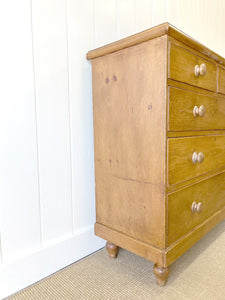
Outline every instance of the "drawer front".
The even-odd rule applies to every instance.
[[[206,180],[187,188],[177,192],[168,195],[168,244],[170,245],[192,229],[196,226],[200,224],[214,213],[216,212],[225,206],[225,172],[216,176]]]
[[[225,100],[206,95],[177,88],[169,87],[169,131],[176,131],[199,130],[206,130],[221,129],[225,129]]]
[[[218,69],[218,92],[224,94],[225,94],[225,69],[219,68]]]
[[[173,138],[168,139],[168,185],[172,185],[192,178],[225,166],[225,135],[215,135],[213,136],[195,137]]]
[[[169,78],[193,85],[213,91],[217,91],[217,70],[216,66],[200,57],[170,42],[170,58],[169,69],[168,74]],[[195,76],[195,66],[201,66],[201,71],[202,75]],[[206,67],[206,74],[203,76],[204,72],[203,63]],[[197,68],[196,71],[197,73]]]

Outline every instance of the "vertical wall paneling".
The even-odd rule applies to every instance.
[[[198,7],[199,1],[197,0],[191,0],[187,1],[184,1],[180,2],[179,17],[179,29],[190,35],[191,34],[193,38],[198,39],[199,31],[197,30],[198,26],[198,19],[199,21],[198,14]]]
[[[2,211],[1,206],[1,201],[0,203],[0,265],[2,262],[2,250],[1,235],[1,230],[2,232],[1,227],[1,209]],[[0,72],[0,80],[2,80],[2,75]],[[0,103],[0,108],[1,106],[1,101]],[[0,131],[1,133],[1,129]]]
[[[105,44],[115,41],[117,38],[117,1],[115,0],[95,0],[95,20],[94,24],[95,32],[95,47],[99,47]]]
[[[160,24],[166,21],[167,7],[167,0],[152,0],[152,26]]]
[[[2,264],[2,252],[1,239],[1,227],[0,229],[0,264]]]
[[[135,33],[136,21],[136,1],[134,0],[117,0],[117,30],[118,30],[117,34],[117,38],[119,39],[130,35]]]
[[[222,55],[225,55],[225,47],[222,30],[224,21],[225,3],[223,0],[218,0],[212,1],[208,0],[202,1],[204,0],[199,0],[199,12],[198,16],[199,20],[199,32],[200,30],[199,38],[202,43],[207,44],[208,47],[213,49]],[[208,21],[212,19],[214,21]]]
[[[0,33],[1,37],[0,74],[1,85],[0,92],[0,138],[1,142],[0,153],[0,219],[1,235],[2,255],[3,263],[9,262],[27,254],[40,246],[39,200],[38,187],[37,156],[35,118],[34,79],[33,73],[32,50],[31,20],[30,11],[30,2],[26,0],[10,0],[0,2]]]
[[[91,79],[91,63],[86,58],[86,54],[90,49],[94,48],[94,0],[77,1],[69,0],[67,8],[68,24],[68,42],[70,95],[71,109],[72,149],[73,190],[74,230],[80,229],[94,223],[95,215],[95,207],[94,170],[93,130],[92,108]]]
[[[136,31],[139,32],[147,29],[151,27],[152,25],[152,0],[140,0],[142,1],[136,0]]]
[[[40,187],[41,210],[43,235],[43,242],[45,243],[64,235],[72,233],[71,198],[71,175],[70,142],[69,107],[68,90],[68,74],[67,51],[66,20],[66,5],[65,0],[32,0],[33,31],[34,55],[35,79],[37,110],[37,125],[39,153]]]
[[[219,54],[225,57],[224,18],[225,4],[224,0],[55,0],[9,0],[0,2],[0,33],[1,37],[0,74],[1,85],[0,92],[0,268],[0,298],[3,298],[101,248],[106,243],[94,235],[95,209],[93,130],[91,81],[91,63],[85,59],[87,51],[167,21],[201,42]]]
[[[221,56],[225,57],[225,45],[224,30],[224,26],[225,20],[224,16],[225,14],[225,1],[223,0],[218,0],[216,5],[215,8],[215,30],[212,30],[212,36],[214,35],[216,36],[216,40],[214,42],[214,48],[216,45],[216,50]]]
[[[180,18],[179,17],[180,13],[180,9],[179,9],[181,1],[179,0],[167,0],[167,21],[171,23],[173,25],[179,28],[179,22]],[[187,1],[183,1],[182,3],[185,2]],[[197,1],[199,0],[195,0]]]
[[[215,5],[211,5],[211,8],[209,12],[208,8],[212,2],[211,0],[199,0],[199,9],[198,16],[199,20],[198,24],[199,32],[199,40],[204,44],[208,43],[207,44],[208,47],[213,49],[214,47],[214,42],[216,38],[216,33],[211,29],[215,28],[215,20],[213,24],[209,21],[214,14],[214,21],[215,19],[215,6],[218,1],[219,0],[213,1]]]
[[[210,13],[210,14],[211,15],[207,14],[207,7],[205,7],[205,11],[208,16],[208,18],[215,19],[214,24],[215,32],[214,30],[210,30],[209,35],[210,45],[214,44],[216,47],[215,51],[222,54],[223,55],[225,48],[224,41],[219,34],[221,29],[220,28],[223,23],[224,16],[225,10],[225,1],[223,0],[218,0],[214,1],[214,6]]]

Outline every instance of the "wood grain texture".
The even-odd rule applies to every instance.
[[[122,49],[142,43],[160,36],[167,35],[174,38],[179,41],[188,46],[196,50],[200,53],[208,57],[216,62],[221,64],[225,66],[225,60],[224,58],[189,36],[185,34],[167,22],[144,31],[126,38],[120,40],[93,50],[89,51],[87,54],[87,59],[93,59],[104,55],[109,54]]]
[[[188,233],[192,229],[207,219],[213,214],[221,209],[225,206],[225,191],[224,187],[225,177],[225,173],[223,173],[206,180],[187,188],[171,194],[168,197],[168,245],[170,245],[180,238],[182,236]],[[194,201],[197,203],[201,202],[202,206],[202,211],[198,213],[199,212],[192,212],[191,207]]]
[[[155,264],[153,269],[154,273],[156,276],[157,284],[162,287],[163,286],[165,286],[167,282],[167,278],[169,274],[169,269],[166,267],[162,267],[156,264]]]
[[[182,43],[183,45],[195,50],[196,51],[201,55],[201,54],[208,57],[210,59],[222,65],[225,65],[225,61],[224,57],[221,56],[216,53],[198,41],[193,38],[189,36],[183,32],[174,27],[175,26],[170,25],[169,28],[168,35],[178,41]]]
[[[218,92],[224,94],[225,94],[225,69],[221,68],[218,67]]]
[[[161,266],[165,266],[165,251],[153,246],[133,238],[121,232],[115,230],[104,225],[97,223],[95,223],[95,234],[100,237],[106,240],[108,239],[114,243],[116,245],[134,253],[151,261],[155,262]]]
[[[207,61],[201,57],[194,54],[181,47],[178,46],[170,42],[170,46],[169,63],[168,77],[179,81],[210,90],[215,91],[217,90],[217,69],[215,65]],[[203,64],[204,63],[206,65],[207,71],[205,76],[200,75],[197,77],[195,76],[194,71],[195,66]]]
[[[224,135],[225,133],[225,131],[223,130],[208,130],[202,131],[204,130],[195,131],[191,131],[187,130],[189,131],[173,131],[167,132],[167,137],[180,137],[201,136],[220,135]]]
[[[169,90],[169,131],[202,130],[225,129],[225,100],[206,95],[172,87],[170,87]],[[193,108],[196,106],[201,107],[199,106],[204,105],[206,113],[203,117],[200,116],[194,117],[193,112]]]
[[[165,118],[166,104],[166,91],[165,87],[166,77],[166,51],[167,41],[165,36],[124,50],[111,55],[105,56],[93,61],[93,90],[94,112],[95,160],[97,222],[104,224],[159,247],[164,246],[165,222],[164,192],[165,180],[165,160],[161,158],[165,156],[166,122]],[[152,143],[156,147],[150,147]]]
[[[168,149],[169,153],[168,160],[168,185],[175,184],[192,178],[205,173],[221,168],[225,166],[225,138],[224,134],[219,136],[210,136],[178,138],[170,138],[168,141]],[[192,154],[195,152],[200,152],[204,153],[204,161],[200,163],[193,164],[192,159]]]
[[[196,177],[190,179],[185,181],[183,181],[171,186],[167,186],[166,191],[168,194],[173,192],[178,191],[186,187],[188,187],[194,184],[205,180],[220,174],[224,172],[225,171],[225,167],[222,167],[222,168],[215,170],[213,170],[205,174],[205,173]]]
[[[214,91],[211,91],[197,87],[197,86],[190,85],[186,83],[181,82],[168,78],[167,80],[168,86],[172,86],[175,87],[189,91],[190,91],[198,93],[205,95],[207,95],[221,99],[224,99],[225,101],[225,95],[223,94],[218,93]]]
[[[166,256],[165,266],[169,266],[170,265],[178,258],[183,254],[192,246],[214,227],[225,218],[225,207],[223,207],[223,208],[211,216],[206,220],[198,226],[196,227],[186,235],[185,235],[176,242],[166,249],[166,253],[165,258]]]
[[[213,226],[212,216],[221,212],[225,206],[224,198],[225,162],[225,113],[225,97],[217,91],[218,62],[219,58],[209,51],[172,28],[163,24],[147,31],[88,53],[88,58],[92,58],[93,74],[93,87],[96,189],[96,219],[95,232],[99,236],[117,245],[155,262],[154,272],[160,285],[166,284],[169,264],[186,250]],[[196,65],[202,66],[206,65],[206,71],[197,76],[194,71]],[[199,158],[202,151],[204,160],[193,162],[194,151]],[[193,107],[202,107],[203,113],[193,114]],[[181,243],[181,249],[176,247]]]
[[[166,34],[168,30],[168,25],[169,24],[165,23],[154,27],[149,30],[146,30],[140,33],[134,35],[109,44],[90,51],[87,54],[87,59],[92,59],[124,49],[129,47],[134,46],[147,41]]]
[[[38,196],[38,179],[35,113],[34,84],[32,53],[31,9],[30,5],[36,1],[18,0],[0,1],[0,28],[2,41],[1,54],[1,103],[0,116],[1,130],[1,189],[1,203],[0,216],[3,256],[3,264],[12,269],[15,275],[14,280],[10,280],[9,272],[5,268],[0,286],[9,292],[9,282],[11,287],[10,294],[15,292],[16,281],[21,288],[48,275],[48,268],[55,273],[57,264],[62,267],[66,265],[66,259],[59,263],[60,259],[54,259],[54,265],[44,264],[42,269],[36,267],[39,263],[33,254],[28,272],[24,265],[29,264],[31,258],[27,252],[38,250],[41,243],[40,229],[41,217]],[[74,214],[73,230],[75,235],[77,229],[83,234],[87,225],[93,223],[95,217],[94,206],[94,182],[92,120],[90,62],[85,62],[84,53],[95,46],[102,45],[116,39],[119,25],[116,7],[116,1],[95,1],[91,0],[79,1],[61,1],[45,0],[41,14],[44,29],[43,34],[55,25],[49,17],[47,24],[45,19],[52,9],[50,3],[59,7],[68,6],[68,61],[70,75],[72,131],[71,142],[74,148],[72,153]],[[215,51],[224,56],[225,52],[223,35],[224,13],[225,0],[215,1],[187,1],[180,6],[179,0],[167,0],[167,19],[195,38],[209,46]],[[61,60],[54,60],[57,50],[67,47],[67,40],[61,37],[62,27],[61,22],[66,16],[64,8],[55,16],[60,28],[54,31],[54,41],[49,34],[49,41],[40,45],[43,50],[49,49],[53,56],[46,57],[45,67],[51,78],[56,78],[61,69]],[[136,1],[136,30],[144,30],[152,26],[152,16],[155,20],[166,14],[163,6],[161,15],[159,6],[155,5],[152,11],[152,0]],[[88,247],[82,247],[80,242],[74,242],[74,255],[69,251],[73,260],[77,253],[85,255],[98,248],[97,238],[90,242],[91,230],[89,236],[84,235],[84,240],[89,240]],[[50,110],[46,110],[46,120],[49,116],[48,127],[54,117],[58,118],[58,101],[55,101]],[[121,27],[126,29],[129,24],[121,24],[127,20],[135,23],[135,18],[128,15],[134,11],[127,9],[120,20]],[[203,135],[202,131],[171,132],[168,136],[189,135]],[[51,92],[53,87],[44,80],[46,99]],[[208,178],[206,174],[183,183],[183,185],[193,183],[193,180]],[[60,79],[54,87],[57,91],[65,83]],[[51,259],[52,252],[43,247],[42,251]],[[63,236],[53,241],[60,245],[67,233]],[[50,218],[54,221],[55,210],[49,210]],[[30,277],[32,269],[37,271],[35,279]],[[24,257],[20,264],[15,261],[20,255]],[[197,91],[196,87],[183,84],[187,88]],[[65,243],[64,252],[70,247],[70,243]],[[214,131],[208,131],[203,134],[219,134]],[[56,223],[55,229],[61,236],[61,232]],[[64,179],[57,184],[62,187],[65,183]],[[48,141],[43,149],[48,153]],[[181,188],[178,183],[171,188]],[[56,164],[61,165],[61,160],[56,160]],[[202,46],[201,55],[206,50]],[[49,221],[49,225],[54,231],[54,227]],[[201,93],[211,92],[202,89]],[[45,58],[44,50],[40,55]],[[173,81],[173,85],[182,83]],[[9,267],[8,261],[14,261]],[[223,93],[216,96],[223,98]],[[34,47],[35,54],[39,48]],[[59,142],[63,149],[65,145]],[[46,169],[49,161],[46,160]],[[27,275],[22,277],[21,272]],[[54,63],[56,68],[51,68]],[[56,130],[56,135],[61,134]],[[76,243],[81,247],[76,248]],[[62,210],[63,216],[66,211]],[[96,3],[95,10],[92,10]]]
[[[109,256],[109,258],[111,258],[115,259],[117,256],[119,247],[116,245],[110,242],[107,242],[106,244],[106,248],[108,252]]]
[[[185,44],[179,40],[175,39],[173,36],[169,36],[168,39],[168,41],[175,45],[184,49],[197,56],[199,56],[209,62],[215,65],[217,64],[215,60],[211,57],[207,55],[203,52],[200,53],[197,49],[191,47]]]

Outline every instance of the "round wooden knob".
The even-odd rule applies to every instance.
[[[194,72],[194,73],[197,78],[200,74],[200,69],[199,65],[195,65]]]
[[[196,153],[198,152],[194,152],[192,155],[192,163],[194,164],[198,163],[202,163],[204,160],[204,154],[202,152]]]
[[[198,162],[198,153],[196,152],[195,151],[192,155],[192,163],[195,164]]]
[[[195,76],[198,77],[199,75],[204,76],[206,74],[207,70],[206,66],[203,62],[200,66],[198,65],[195,66],[194,71]]]
[[[204,76],[206,74],[207,70],[206,66],[203,62],[200,66],[200,75]]]
[[[194,201],[191,206],[191,210],[194,214],[194,212],[201,213],[202,211],[202,203],[200,202],[198,203]]]
[[[198,155],[198,163],[202,163],[204,160],[204,154],[201,152],[199,152]]]
[[[205,109],[204,105],[199,106],[201,107],[195,106],[194,105],[193,112],[194,117],[201,116],[199,117],[203,117],[205,114]]]

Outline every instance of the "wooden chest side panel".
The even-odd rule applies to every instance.
[[[96,204],[97,222],[113,228],[126,234],[159,247],[165,247],[165,177],[166,125],[166,77],[167,37],[163,36],[136,46],[125,49],[112,54],[97,58],[92,61],[93,75],[93,98],[94,120],[95,154]]]
[[[164,199],[164,192],[162,187],[158,186],[154,186],[146,182],[140,182],[130,179],[115,177],[111,174],[103,174],[105,173],[96,175],[96,199],[97,221],[98,223],[106,225],[108,227],[123,233],[140,241],[159,247],[163,247],[164,227],[164,216],[162,208]],[[117,242],[113,240],[112,242]],[[126,249],[125,244],[124,247]]]

